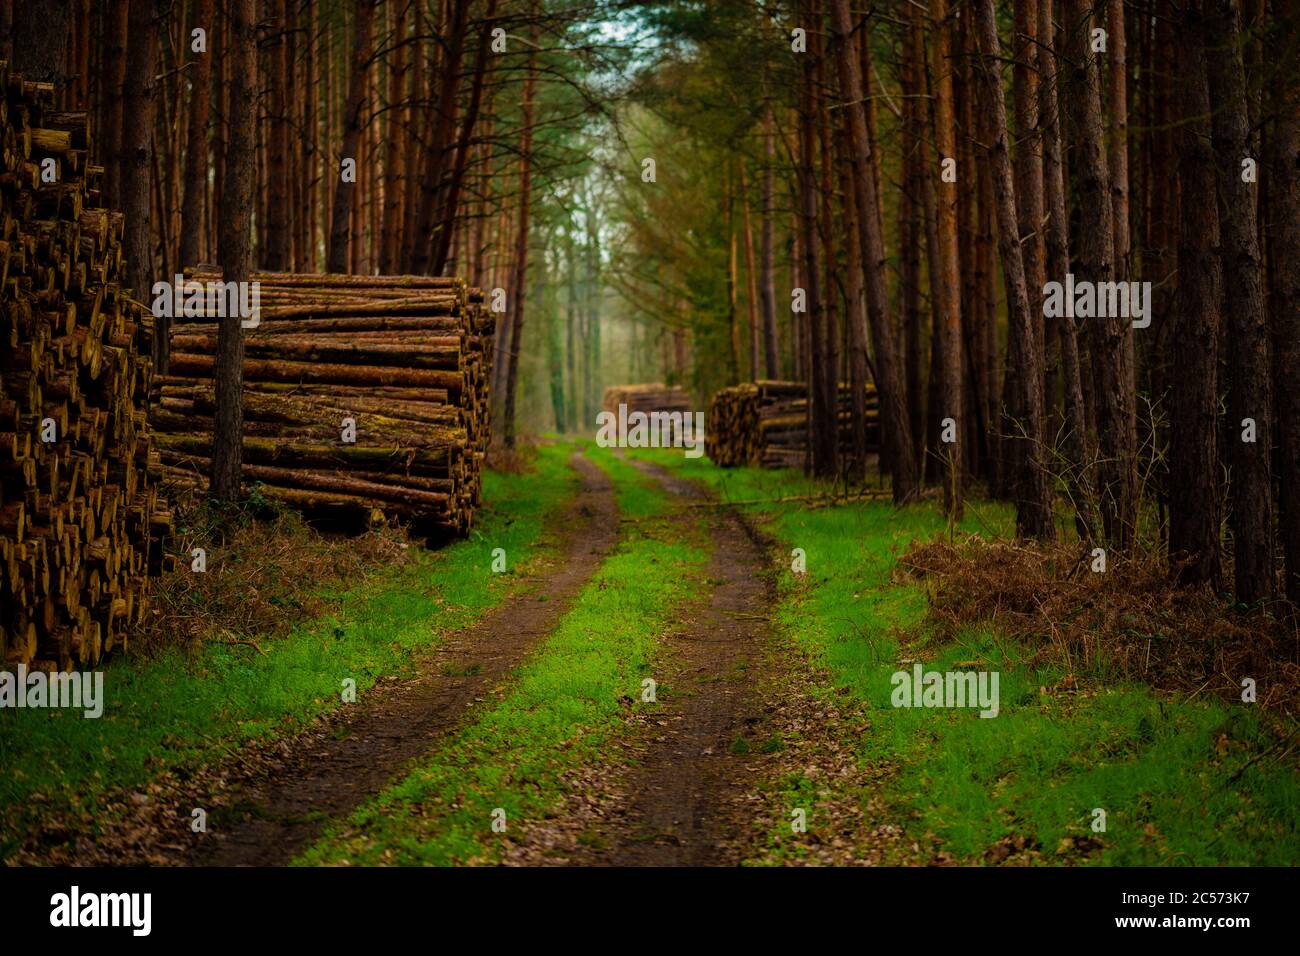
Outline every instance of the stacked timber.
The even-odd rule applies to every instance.
[[[614,386],[607,388],[604,394],[603,409],[617,415],[620,405],[625,405],[627,413],[641,412],[648,415],[654,412],[687,413],[691,408],[690,397],[684,389],[676,385],[671,386],[660,383],[648,383]]]
[[[148,607],[147,575],[162,567],[162,540],[172,521],[154,483],[146,409],[151,373],[152,316],[123,290],[123,217],[98,205],[103,168],[88,164],[90,141],[86,112],[51,109],[52,85],[24,81],[0,62],[0,373],[0,623],[3,627],[3,665],[53,671],[95,664],[107,650],[125,646],[129,627],[140,620]]]
[[[253,274],[260,304],[257,326],[244,329],[244,477],[264,494],[313,514],[354,514],[373,520],[383,516],[408,521],[419,529],[464,534],[481,499],[481,467],[489,439],[488,389],[493,320],[482,304],[481,292],[452,277]],[[158,376],[153,422],[168,481],[203,488],[211,469],[211,432],[216,399],[213,378],[218,337],[218,296],[196,295],[197,303],[172,327],[169,375]],[[222,280],[216,271],[200,269],[186,272],[185,288],[204,291]]]
[[[723,467],[746,465],[773,468],[803,468],[808,452],[808,404],[806,383],[764,380],[725,388],[716,393],[710,405],[706,434],[706,452],[712,461]],[[840,451],[847,453],[852,448],[852,393],[848,383],[841,383],[838,390],[837,413]],[[868,384],[866,402],[868,446],[878,448],[878,403],[874,388]]]

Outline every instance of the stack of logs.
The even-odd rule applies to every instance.
[[[123,291],[122,215],[99,207],[102,168],[88,164],[90,141],[86,112],[51,109],[51,85],[24,81],[0,62],[0,329],[4,347],[0,354],[0,611],[5,669],[21,664],[48,672],[95,664],[104,652],[126,643],[127,628],[141,619],[147,608],[147,576],[163,564],[162,539],[172,521],[151,480],[150,437],[145,412],[151,374],[152,316]]]
[[[747,465],[771,468],[803,468],[808,451],[808,408],[806,383],[764,380],[721,389],[711,401],[706,428],[706,453],[715,464],[724,467]],[[851,451],[852,395],[849,384],[841,383],[838,392],[837,412],[840,451]],[[878,402],[874,387],[869,385],[866,398],[867,436],[869,448],[878,448]]]
[[[677,412],[685,414],[690,411],[690,398],[686,391],[679,386],[671,386],[660,383],[648,383],[608,387],[604,393],[603,408],[617,416],[620,404],[626,405],[626,413],[630,415],[635,412],[641,412],[648,415],[654,412],[672,413]]]
[[[481,494],[481,465],[489,439],[488,389],[493,319],[482,306],[482,294],[454,277],[253,274],[260,296],[259,325],[245,328],[243,476],[263,494],[315,515],[401,518],[420,531],[464,534],[469,528]],[[169,374],[156,377],[155,439],[169,481],[203,489],[209,475],[215,391],[213,377],[218,338],[219,272],[200,269],[186,273],[185,288],[194,300],[172,328]]]

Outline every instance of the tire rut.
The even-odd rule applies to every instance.
[[[582,479],[578,497],[559,524],[565,530],[554,571],[514,595],[474,625],[454,635],[436,649],[419,677],[398,684],[380,685],[368,692],[352,716],[294,737],[269,767],[260,767],[255,778],[235,779],[234,805],[243,817],[229,829],[215,828],[201,842],[183,851],[175,862],[203,866],[275,865],[287,862],[321,833],[327,821],[339,818],[382,789],[414,759],[431,750],[439,736],[460,725],[469,710],[514,669],[554,626],[618,540],[618,510],[610,481],[599,468],[575,452],[570,461]]]
[[[717,866],[738,865],[745,857],[753,831],[754,793],[762,777],[765,755],[750,750],[750,740],[763,724],[769,706],[757,695],[758,671],[771,661],[767,617],[775,603],[775,578],[770,569],[765,544],[732,509],[719,509],[703,517],[714,549],[707,575],[714,587],[707,597],[684,608],[682,626],[662,639],[666,649],[663,673],[655,676],[666,688],[651,738],[620,790],[628,795],[597,830],[598,838],[568,855],[567,863],[580,865]],[[700,487],[644,462],[631,462],[677,497],[699,501],[707,497]],[[677,515],[678,520],[695,521],[693,515]]]

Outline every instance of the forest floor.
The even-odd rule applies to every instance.
[[[221,640],[114,662],[107,670],[105,715],[98,721],[30,709],[0,713],[0,859],[13,863],[694,865],[879,864],[1290,864],[1300,857],[1300,777],[1294,753],[1295,725],[1219,699],[1156,689],[1100,669],[1068,668],[992,619],[941,632],[928,621],[929,584],[899,572],[899,558],[914,545],[965,532],[993,540],[1009,533],[1012,515],[1004,505],[972,502],[958,530],[928,501],[900,510],[870,499],[825,508],[794,499],[818,490],[798,474],[719,468],[669,451],[620,453],[559,440],[541,444],[520,473],[489,473],[483,520],[470,539],[372,572],[254,652]],[[920,661],[927,669],[1000,673],[1000,712],[891,706],[892,676]],[[354,680],[354,703],[339,689]],[[492,570],[502,548],[507,571]]]

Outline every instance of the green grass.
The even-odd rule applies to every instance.
[[[871,729],[859,747],[863,764],[889,769],[882,795],[910,838],[976,863],[1002,838],[1023,838],[1048,862],[1118,865],[1294,865],[1300,858],[1300,782],[1293,768],[1259,756],[1277,742],[1251,707],[1156,693],[1148,686],[1099,674],[1086,675],[1079,695],[1041,694],[1065,676],[1060,669],[1033,666],[1030,648],[987,626],[964,629],[946,644],[922,637],[900,648],[900,637],[917,627],[927,613],[926,592],[916,584],[890,584],[891,568],[910,540],[945,530],[938,508],[924,503],[896,511],[886,502],[816,510],[794,503],[755,507],[786,555],[796,546],[807,551],[807,575],[782,574],[779,622],[792,639],[827,667],[833,688],[869,705]],[[976,660],[978,669],[1000,672],[1000,715],[982,720],[975,711],[892,707],[890,678],[896,670],[909,670],[915,658],[929,670],[949,671]],[[667,452],[639,453],[740,501],[814,490],[800,474],[743,469],[723,470]],[[1014,518],[1006,506],[972,502],[962,530],[1008,535]],[[780,782],[793,805],[811,806],[818,788],[799,778]],[[1106,810],[1106,833],[1092,832],[1093,809]],[[779,853],[799,853],[785,840]],[[1092,849],[1081,853],[1067,838]]]
[[[320,712],[340,706],[343,678],[355,679],[359,697],[382,675],[410,671],[419,655],[450,631],[465,626],[499,603],[519,579],[514,571],[540,556],[546,517],[564,506],[576,492],[576,476],[567,465],[571,445],[540,448],[532,474],[484,474],[486,505],[470,538],[436,552],[420,552],[404,566],[382,569],[338,597],[329,615],[299,624],[285,639],[264,642],[265,657],[250,648],[208,642],[198,652],[169,651],[141,666],[129,659],[110,662],[104,672],[104,714],[98,719],[83,719],[79,712],[4,709],[0,719],[0,860],[12,853],[23,831],[53,815],[95,828],[106,793],[141,787],[162,771],[208,764],[250,739],[291,733]],[[511,574],[490,572],[492,549],[505,548]]]
[[[504,810],[507,834],[525,822],[556,812],[565,794],[564,773],[608,757],[610,737],[618,732],[624,697],[642,708],[641,681],[651,675],[658,637],[675,618],[675,607],[696,594],[707,554],[697,543],[654,519],[666,514],[669,503],[659,487],[604,450],[590,448],[591,457],[614,478],[622,514],[645,520],[627,524],[621,541],[533,657],[518,669],[501,702],[485,709],[398,782],[354,812],[347,821],[337,825],[296,861],[301,864],[430,865],[495,861],[504,835],[492,831],[493,811]]]

